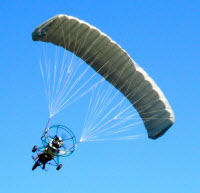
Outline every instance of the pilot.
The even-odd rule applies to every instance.
[[[43,152],[38,154],[34,159],[35,160],[37,160],[32,169],[33,171],[37,166],[41,165],[39,163],[40,161],[43,165],[42,169],[45,169],[45,166],[47,162],[51,160],[61,152],[61,150],[58,150],[62,147],[63,141],[61,137],[59,137],[56,135],[49,143],[47,147],[45,148]]]

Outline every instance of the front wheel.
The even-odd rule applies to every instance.
[[[61,163],[60,165],[57,165],[59,166],[55,169],[60,170],[62,166],[62,165]]]
[[[32,150],[32,152],[35,152],[37,150],[37,146],[35,145]]]

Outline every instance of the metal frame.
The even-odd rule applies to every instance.
[[[75,150],[77,144],[76,142],[76,138],[73,132],[67,127],[63,125],[54,125],[46,129],[41,138],[43,146],[37,148],[36,152],[34,153],[37,153],[38,156],[40,152],[44,152],[42,151],[47,147],[50,142],[58,132],[60,129],[64,131],[64,133],[67,133],[69,137],[68,138],[63,140],[63,142],[66,141],[70,140],[71,142],[71,147],[66,148],[63,143],[62,148],[64,152],[65,153],[61,155],[57,154],[52,160],[54,160],[55,164],[49,163],[47,161],[47,164],[55,166],[58,166],[59,164],[59,158],[62,157],[66,157],[71,155]],[[54,136],[51,136],[49,133],[50,129],[51,131],[52,129],[56,129],[56,132]],[[40,167],[42,167],[40,162],[39,161]],[[34,161],[36,162],[35,159]]]

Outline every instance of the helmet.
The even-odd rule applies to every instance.
[[[61,137],[58,137],[56,134],[54,137],[55,142],[56,141],[63,141]]]
[[[54,138],[53,144],[56,148],[60,148],[62,146],[63,142],[62,138],[57,136],[56,134]]]
[[[63,141],[61,137],[58,137],[58,141],[60,142],[64,142]]]

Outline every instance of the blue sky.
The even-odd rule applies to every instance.
[[[50,193],[55,191],[63,193],[120,193],[124,192],[129,193],[184,193],[189,192],[200,193],[199,177],[200,147],[199,113],[200,79],[199,55],[200,51],[199,25],[200,17],[200,1],[178,1],[180,0],[156,1],[151,0],[141,1],[122,0],[116,1],[112,0],[108,1],[77,0],[71,1],[66,0],[50,1],[37,1],[14,0],[1,2],[0,12],[1,16],[0,34],[0,78],[1,136],[0,145],[1,161],[0,170],[1,192],[11,193],[36,192]],[[75,153],[67,159],[62,158],[63,168],[58,172],[52,166],[47,173],[37,168],[33,173],[31,169],[33,164],[31,150],[34,144],[40,144],[40,138],[48,118],[48,112],[39,65],[41,50],[41,44],[32,41],[31,33],[38,25],[57,14],[67,14],[83,20],[95,26],[108,35],[115,41],[152,77],[162,90],[169,101],[175,113],[175,123],[165,135],[157,140],[151,140],[146,138],[130,141],[114,141],[83,143],[79,145]],[[55,123],[61,123],[72,128],[81,128],[81,124],[84,119],[85,105],[87,101],[81,100],[79,109],[72,107],[55,118]],[[141,132],[146,134],[144,128],[141,124]]]

